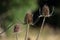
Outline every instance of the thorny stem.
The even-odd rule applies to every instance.
[[[26,31],[25,40],[28,40],[29,30],[29,24],[27,19],[27,24]]]
[[[44,17],[41,27],[37,36],[36,40],[38,40],[39,36],[41,33],[43,29],[45,20],[45,17]]]
[[[18,40],[18,33],[16,31],[16,40]]]

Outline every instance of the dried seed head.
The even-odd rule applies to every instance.
[[[28,21],[29,24],[32,23],[32,19],[33,21],[32,17],[32,13],[31,12],[27,12],[26,16],[25,17],[26,24]]]
[[[19,26],[21,25],[17,24],[14,26],[14,32],[18,32],[19,30]]]
[[[29,36],[27,40],[31,40]]]
[[[44,16],[49,15],[49,11],[50,13],[48,5],[44,5],[42,9],[42,12]]]

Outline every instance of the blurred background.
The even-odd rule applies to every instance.
[[[18,40],[24,40],[25,38],[25,34],[27,25],[25,24],[24,26],[23,22],[24,24],[25,13],[26,15],[27,11],[31,11],[32,13],[35,12],[40,8],[41,8],[40,5],[41,7],[41,3],[45,2],[43,1],[47,1],[47,0],[0,0],[0,40],[16,40],[15,34],[16,35],[14,31],[14,26],[16,23],[20,24],[19,28],[20,27],[18,34]],[[50,0],[48,1],[51,3],[52,3],[51,7],[53,5],[55,7],[54,12],[53,16],[54,15],[55,15],[49,22],[45,24],[44,27],[42,34],[39,36],[42,36],[38,39],[41,40],[60,40],[59,36],[60,38],[60,1],[58,0],[52,0],[54,1]],[[40,26],[33,27],[31,26],[30,25],[29,36],[31,40],[35,40],[37,35],[39,31]],[[53,25],[48,24],[49,23],[50,23],[51,22],[51,24]],[[56,26],[51,26],[54,25]],[[53,21],[51,21],[52,19]],[[53,18],[54,18],[55,19],[53,19]],[[56,24],[54,24],[54,23],[55,23]]]

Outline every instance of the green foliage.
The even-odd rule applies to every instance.
[[[34,10],[38,7],[37,6],[36,0],[10,0],[10,8],[7,12],[7,14],[10,16],[7,16],[4,22],[5,27],[3,28],[8,28],[8,26],[9,24],[14,22],[15,24],[18,20],[16,19],[18,19],[24,22],[25,13],[29,10]],[[8,35],[12,33],[13,29],[14,28],[10,28],[10,29],[6,31],[7,36]],[[20,22],[20,21],[19,20],[19,22]],[[12,25],[12,27],[13,27],[13,26]]]

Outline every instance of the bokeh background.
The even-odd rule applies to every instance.
[[[24,22],[25,15],[27,12],[28,11],[34,12],[38,9],[40,5],[38,4],[40,4],[40,0],[5,0],[0,0],[0,40],[16,40],[16,35],[14,31],[14,26],[16,23],[20,24],[20,29],[18,33],[18,39],[20,40],[24,40],[25,38],[25,34],[27,25],[25,24],[26,25],[23,24]],[[50,27],[54,27],[53,26],[46,24],[45,24],[42,34],[39,36],[42,36],[38,39],[41,40],[39,39],[44,40],[60,40],[59,36],[60,38],[60,31],[59,33],[60,29],[59,26],[60,28],[60,5],[59,0],[55,0],[55,4],[54,7],[55,5],[55,10],[54,10],[56,15],[58,15],[56,17],[58,18],[56,19],[57,21],[56,20],[57,26],[56,25],[57,29],[55,30],[52,28]],[[40,27],[37,26],[36,28],[34,27],[30,27],[30,29],[29,36],[31,40],[35,40],[38,33]],[[42,1],[47,1],[45,0],[41,0]],[[50,1],[51,3],[51,0]],[[2,33],[1,34],[1,32],[2,32]]]

